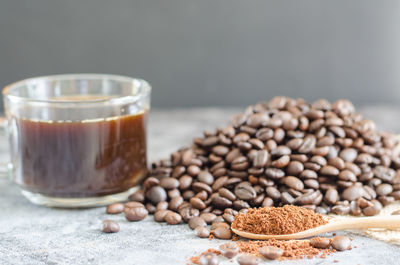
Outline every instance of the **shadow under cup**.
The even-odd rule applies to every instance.
[[[89,74],[76,74],[31,78],[7,86],[3,91],[11,158],[12,178],[22,189],[25,196],[33,203],[57,207],[85,207],[101,205],[126,199],[129,194],[145,175],[147,166],[146,155],[146,138],[147,116],[150,106],[150,96],[151,88],[147,81],[120,76]]]

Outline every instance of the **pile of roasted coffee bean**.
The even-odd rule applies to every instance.
[[[247,108],[244,113],[233,117],[231,124],[223,128],[204,132],[204,137],[194,138],[192,147],[181,149],[171,154],[171,158],[153,163],[148,176],[143,183],[142,188],[130,196],[130,200],[142,203],[147,212],[154,213],[154,221],[175,224],[187,222],[199,237],[207,237],[211,234],[219,238],[231,238],[230,224],[239,211],[246,211],[248,207],[277,206],[288,204],[299,205],[324,214],[329,213],[373,216],[379,213],[383,205],[387,205],[400,198],[400,159],[397,149],[398,141],[395,135],[377,131],[374,121],[365,119],[356,112],[352,103],[347,100],[340,100],[331,104],[325,100],[319,100],[311,104],[301,99],[294,99],[283,97],[277,97],[268,102],[262,102]],[[210,231],[206,228],[207,224],[213,224]],[[127,216],[133,212],[137,215],[136,210],[129,210]]]

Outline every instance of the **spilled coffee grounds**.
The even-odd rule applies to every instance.
[[[243,231],[259,234],[275,235],[284,234],[290,234],[299,232],[319,226],[327,223],[323,216],[308,209],[296,206],[288,205],[281,207],[270,207],[249,209],[247,213],[239,213],[235,218],[232,224],[232,228],[234,228]]]
[[[336,250],[330,249],[322,249],[314,247],[311,245],[309,240],[300,240],[282,241],[271,239],[272,240],[258,241],[238,241],[237,244],[239,248],[241,253],[247,253],[256,255],[260,256],[259,252],[260,248],[267,246],[273,246],[282,249],[283,253],[279,260],[291,260],[307,258],[312,258],[319,255],[323,258]]]

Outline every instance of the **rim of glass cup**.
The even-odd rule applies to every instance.
[[[13,101],[21,102],[45,104],[59,104],[64,106],[82,104],[99,104],[103,103],[108,104],[121,104],[127,102],[136,102],[149,95],[151,91],[151,87],[149,83],[142,79],[118,75],[106,74],[62,74],[60,75],[52,75],[35,77],[29,78],[12,83],[4,87],[2,91],[3,96]],[[99,80],[106,79],[110,80],[130,83],[134,86],[139,88],[137,92],[128,95],[124,95],[107,98],[103,98],[75,100],[44,99],[17,96],[11,94],[12,90],[17,89],[22,86],[32,83],[37,83],[45,81],[49,81],[74,80],[74,79],[89,80]]]

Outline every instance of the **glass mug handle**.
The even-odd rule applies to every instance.
[[[6,161],[1,161],[0,159],[0,178],[7,177],[9,177],[10,169],[10,162]],[[6,137],[7,131],[7,119],[4,117],[0,116],[0,137]]]

